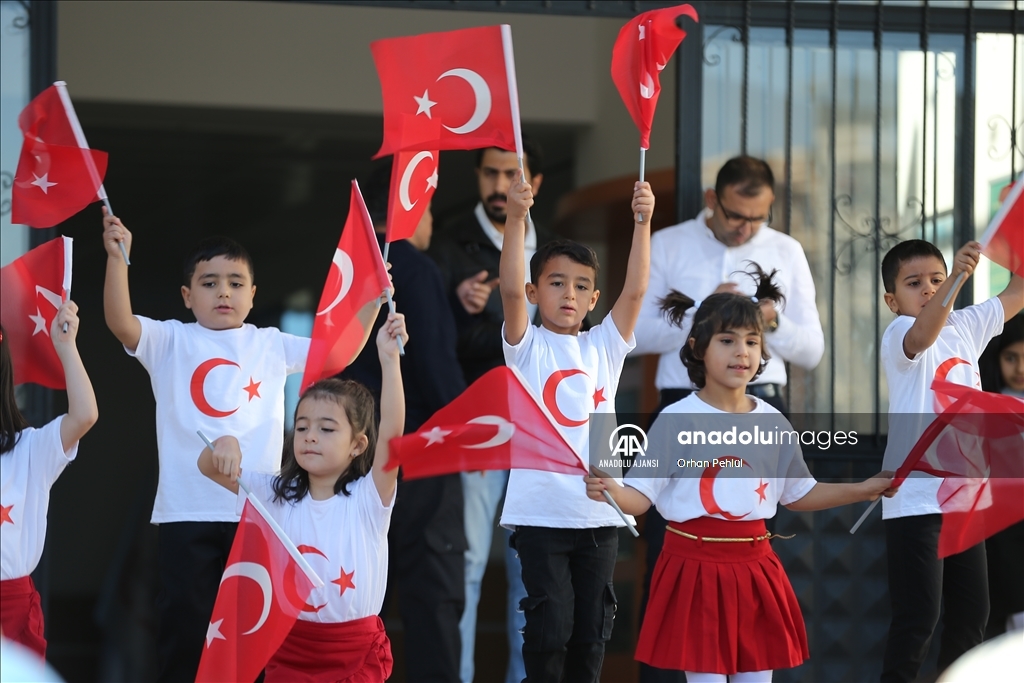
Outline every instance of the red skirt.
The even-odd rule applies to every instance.
[[[809,657],[805,626],[797,599],[779,559],[767,540],[748,542],[714,542],[692,540],[667,530],[663,548],[653,573],[648,604],[637,645],[636,659],[659,668],[706,673],[730,674],[797,667]],[[704,517],[682,523],[670,523],[670,527],[700,537],[739,538],[763,536],[767,532],[763,520],[733,522]]]
[[[282,645],[269,661],[265,669],[265,683],[382,683],[391,675],[393,662],[390,644],[379,616],[375,615],[352,621],[339,623],[318,623],[301,620],[297,621]]]
[[[44,625],[40,597],[29,575],[21,578],[0,581],[0,627],[4,636],[36,652],[41,658],[45,658],[46,647],[47,643],[44,637]]]

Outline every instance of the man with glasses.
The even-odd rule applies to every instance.
[[[657,412],[689,395],[694,389],[678,353],[688,337],[692,315],[687,316],[681,329],[671,324],[660,310],[659,301],[673,289],[700,301],[715,292],[754,293],[754,281],[743,273],[754,262],[767,272],[778,269],[776,277],[786,298],[783,305],[775,306],[767,300],[760,305],[766,325],[765,339],[771,357],[763,373],[746,390],[786,414],[783,390],[787,380],[785,362],[813,370],[823,355],[824,337],[815,301],[815,288],[807,260],[798,240],[771,228],[774,176],[766,161],[745,156],[730,159],[718,172],[715,188],[705,191],[706,209],[696,218],[654,233],[651,243],[651,266],[649,284],[635,332],[636,346],[631,355],[656,353],[660,355],[655,382],[660,394]],[[653,507],[647,514],[644,533],[648,543],[643,609],[650,583],[650,573],[661,550],[666,524]],[[658,670],[641,663],[641,682],[684,681],[682,673]]]

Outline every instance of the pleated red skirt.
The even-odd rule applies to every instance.
[[[390,644],[379,616],[375,615],[352,621],[339,623],[318,623],[301,620],[297,621],[284,642],[265,667],[265,683],[383,683],[392,673],[393,661]]]
[[[30,575],[20,578],[0,581],[0,627],[4,636],[36,652],[40,657],[45,658],[47,644],[44,635],[44,624],[39,593],[35,588]]]
[[[659,668],[723,674],[793,668],[809,658],[805,626],[797,599],[779,559],[767,540],[752,542],[709,542],[692,540],[667,530],[663,548],[653,573],[649,599],[637,646],[636,659]],[[699,537],[739,538],[762,536],[767,532],[763,520],[733,522],[704,517],[682,523],[670,523],[671,527]]]

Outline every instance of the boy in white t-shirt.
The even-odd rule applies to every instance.
[[[609,316],[587,332],[579,332],[586,313],[594,308],[599,296],[596,284],[598,262],[592,249],[576,242],[556,241],[539,248],[530,261],[530,282],[523,288],[525,223],[534,195],[519,171],[508,193],[507,217],[499,273],[504,316],[503,343],[506,364],[517,369],[535,395],[543,397],[544,404],[575,451],[586,459],[590,412],[614,412],[615,394],[624,358],[634,346],[633,332],[648,282],[650,255],[650,219],[655,204],[649,183],[636,183],[632,204],[635,226],[624,287]],[[511,470],[501,524],[516,530],[511,541],[520,556],[527,597],[520,604],[526,615],[523,652],[527,681],[599,681],[605,646],[610,637],[616,603],[612,579],[617,550],[617,527],[624,525],[610,506],[588,499],[584,481],[578,476],[531,470]],[[530,325],[527,302],[538,306],[541,327]]]
[[[249,472],[275,473],[280,468],[284,428],[284,386],[286,375],[303,372],[310,340],[280,332],[277,328],[259,328],[243,323],[252,308],[255,289],[251,257],[241,245],[226,237],[210,237],[199,244],[186,259],[181,293],[186,307],[194,313],[197,322],[159,321],[132,314],[127,271],[119,243],[130,253],[133,237],[120,220],[104,211],[104,245],[108,254],[104,292],[104,308],[107,325],[130,355],[138,359],[150,374],[156,405],[159,481],[151,522],[159,525],[158,560],[161,590],[158,598],[160,681],[194,681],[209,620],[237,526],[236,497],[202,475],[195,466],[196,431],[235,435],[246,453]]]
[[[889,435],[882,469],[897,470],[929,423],[946,407],[930,388],[935,378],[981,389],[978,360],[988,341],[1002,330],[1003,322],[1024,308],[1024,281],[1015,274],[1001,295],[958,311],[949,310],[963,281],[956,276],[972,274],[980,256],[980,243],[968,242],[955,255],[952,272],[947,276],[943,255],[934,245],[922,240],[908,240],[897,245],[883,258],[882,271],[886,305],[898,316],[887,328],[881,341],[881,355],[889,387]],[[883,500],[892,618],[883,662],[882,681],[910,681],[916,678],[927,651],[944,602],[944,624],[938,664],[940,671],[982,640],[989,611],[984,543],[940,561],[938,557],[938,540],[942,522],[937,496],[942,479],[913,472],[894,497]],[[941,305],[948,295],[950,304]]]

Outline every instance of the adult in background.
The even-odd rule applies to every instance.
[[[774,176],[768,164],[763,160],[741,155],[729,160],[718,172],[715,187],[704,192],[706,208],[698,217],[653,233],[651,245],[651,268],[649,284],[635,332],[637,344],[632,354],[660,354],[655,382],[660,394],[657,412],[695,391],[678,353],[690,334],[691,315],[680,328],[672,325],[660,310],[659,301],[673,289],[699,301],[716,292],[754,293],[754,282],[742,273],[751,261],[767,272],[778,269],[776,277],[786,301],[781,306],[765,300],[760,305],[766,326],[765,340],[771,357],[763,373],[747,389],[747,393],[757,396],[785,414],[787,410],[782,392],[787,380],[786,361],[809,370],[818,365],[824,350],[824,338],[815,300],[815,289],[807,260],[799,241],[770,227],[774,196]],[[662,548],[666,522],[653,507],[647,514],[644,534],[648,544],[642,612],[646,605],[652,570]],[[684,681],[682,673],[656,669],[641,663],[641,682],[646,683]]]
[[[464,577],[464,554],[467,547],[464,533],[462,484],[458,474],[399,482],[389,536],[390,572],[389,590],[397,593],[404,630],[404,648],[407,677],[409,681],[449,683],[459,680],[461,649],[459,627],[465,598]],[[413,433],[435,412],[456,398],[466,386],[456,359],[456,334],[455,325],[440,275],[434,262],[423,253],[431,243],[432,217],[429,205],[412,238],[392,242],[389,253],[397,309],[404,314],[411,339],[401,360],[406,406],[405,433]],[[366,203],[382,249],[386,224],[391,166],[390,162],[376,170],[364,188]],[[376,350],[367,346],[341,376],[364,383],[374,393],[379,405],[381,369]],[[388,307],[383,307],[371,335],[386,321]]]
[[[488,371],[504,364],[501,331],[504,319],[498,285],[499,263],[505,228],[507,193],[518,168],[517,154],[496,148],[486,148],[478,152],[476,168],[479,202],[472,212],[458,218],[443,236],[439,235],[430,251],[441,270],[458,330],[458,358],[468,384]],[[467,472],[461,476],[465,501],[465,527],[468,546],[465,559],[466,603],[460,629],[463,645],[461,679],[463,683],[471,683],[474,676],[474,656],[477,609],[482,581],[490,551],[497,507],[504,494],[508,479],[508,471]],[[525,678],[522,656],[522,630],[526,621],[518,603],[527,595],[522,584],[520,562],[512,549],[506,549],[505,558],[508,582],[507,627],[510,657],[505,681],[518,683]],[[524,178],[537,194],[543,180],[543,157],[541,148],[530,139],[524,138]],[[525,257],[528,262],[538,247],[554,237],[530,224],[525,239]],[[528,312],[532,320],[537,310],[530,305]]]

